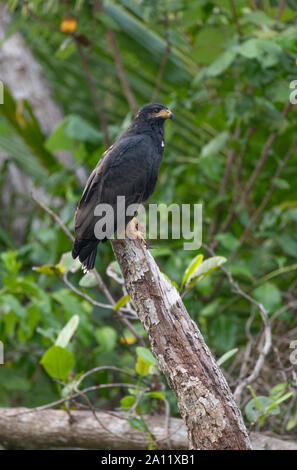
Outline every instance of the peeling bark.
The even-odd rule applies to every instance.
[[[158,360],[160,367],[177,398],[180,413],[187,426],[190,449],[250,449],[251,445],[247,433],[240,411],[234,400],[230,389],[221,371],[204,341],[202,335],[194,322],[190,317],[175,287],[163,277],[152,256],[140,241],[122,240],[112,241],[114,252],[123,273],[127,290],[134,302],[140,319],[148,334],[153,352]]]
[[[96,411],[97,421],[91,411],[71,411],[70,415],[63,410],[47,410],[37,411],[24,408],[0,408],[0,450],[9,449],[29,449],[72,448],[112,450],[147,450],[150,443],[144,433],[134,429],[126,422],[126,413]],[[297,443],[282,440],[275,436],[268,436],[258,433],[251,433],[251,439],[254,449],[265,450],[297,450]],[[170,436],[171,450],[183,450],[188,449],[187,429],[183,421],[172,417],[169,421],[168,429]],[[158,449],[168,449],[167,432],[164,425],[164,418],[159,416],[145,416],[146,421],[151,432],[155,437]]]

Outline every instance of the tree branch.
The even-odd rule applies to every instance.
[[[76,411],[71,410],[70,414],[63,410],[48,410],[38,411],[25,408],[0,408],[0,442],[6,449],[33,449],[70,448],[124,450],[147,450],[150,443],[146,434],[131,427],[127,421],[125,413],[95,411],[98,422],[91,411]],[[297,450],[297,445],[293,442],[280,440],[273,437],[257,433],[251,433],[252,444],[255,449],[270,450]],[[168,425],[171,442],[170,450],[184,450],[188,449],[187,431],[182,419],[170,418]],[[168,449],[167,440],[167,433],[162,416],[144,416],[149,428],[155,437],[158,449]]]
[[[111,145],[111,141],[109,135],[108,129],[107,122],[102,104],[94,81],[89,69],[89,66],[87,58],[84,53],[81,44],[77,41],[76,41],[78,53],[80,57],[85,75],[87,81],[94,99],[94,103],[97,113],[99,121],[103,134],[103,138],[105,147],[107,148]]]
[[[196,325],[189,316],[175,287],[163,277],[149,252],[140,241],[124,240],[112,241],[113,249],[124,276],[127,289],[134,303],[140,319],[148,334],[153,352],[158,360],[160,367],[177,398],[180,411],[183,418],[187,425],[190,445],[194,449],[250,449],[250,444],[240,412],[233,399],[232,394],[221,371],[215,362]]]
[[[135,116],[138,110],[138,105],[128,80],[127,79],[126,73],[117,42],[115,34],[113,30],[107,27],[107,39],[111,48],[112,53],[114,60],[119,79],[123,89],[124,94],[129,105],[129,106]],[[100,12],[104,12],[104,6],[102,0],[94,0],[94,11]]]

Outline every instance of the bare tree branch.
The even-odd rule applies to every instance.
[[[107,39],[111,48],[112,53],[114,60],[119,79],[123,89],[124,94],[129,105],[129,106],[135,116],[138,110],[138,105],[126,75],[126,73],[120,52],[117,42],[115,34],[113,30],[107,27]],[[94,11],[100,12],[104,12],[104,6],[102,0],[94,0]]]
[[[104,142],[105,147],[107,148],[111,145],[111,141],[109,135],[108,129],[107,122],[102,104],[94,81],[89,68],[88,60],[79,41],[76,40],[78,53],[81,59],[82,64],[86,79],[88,83],[94,99],[94,103],[97,113],[101,129],[102,129]]]
[[[65,410],[48,410],[38,411],[25,408],[0,408],[0,442],[6,449],[35,449],[70,448],[124,450],[147,450],[150,443],[146,434],[131,427],[127,421],[125,413],[101,411],[95,410],[99,423],[95,418],[92,412],[72,410],[70,416]],[[170,417],[168,424],[171,442],[170,448],[167,442],[167,433],[162,416],[145,416],[146,423],[156,439],[158,449],[184,450],[188,449],[187,430],[182,420]],[[251,438],[254,449],[271,450],[297,450],[296,443],[257,433],[251,433]]]
[[[262,335],[264,342],[263,346],[260,349],[259,355],[254,368],[251,374],[247,377],[243,379],[237,387],[234,393],[234,397],[237,403],[240,403],[241,396],[243,391],[245,387],[254,381],[259,375],[264,364],[265,359],[271,348],[272,341],[271,336],[271,327],[270,322],[268,316],[268,312],[263,305],[263,304],[257,301],[252,297],[244,291],[243,291],[239,285],[234,279],[230,271],[226,270],[225,266],[220,266],[220,268],[225,274],[234,290],[234,292],[246,299],[259,310],[260,314],[264,327]],[[211,254],[215,257],[215,252],[210,248],[205,245],[202,246]]]
[[[171,388],[176,395],[181,414],[188,428],[190,447],[194,449],[249,449],[250,445],[240,412],[234,401],[230,390],[222,373],[215,362],[196,325],[189,316],[175,287],[163,277],[149,252],[140,241],[123,240],[112,241],[112,245],[125,279],[127,290],[132,298],[140,319],[147,332],[151,342],[151,347]]]

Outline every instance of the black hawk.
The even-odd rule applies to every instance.
[[[173,118],[172,112],[166,107],[157,103],[150,103],[141,108],[135,117],[130,126],[108,150],[104,153],[88,179],[75,215],[75,239],[72,252],[73,259],[78,257],[85,272],[94,268],[98,243],[109,238],[106,234],[102,237],[96,236],[95,226],[100,218],[95,209],[99,204],[110,205],[114,210],[115,217],[113,233],[109,234],[112,236],[119,224],[116,208],[118,196],[124,196],[125,208],[132,204],[140,204],[146,201],[153,192],[157,181],[160,164],[164,149],[164,123],[166,119]],[[127,216],[124,210],[124,224],[125,228],[133,216]]]

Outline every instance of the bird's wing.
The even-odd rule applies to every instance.
[[[117,196],[125,196],[125,206],[135,203],[140,203],[144,200],[144,196],[147,192],[147,187],[150,183],[152,173],[154,169],[154,149],[150,138],[145,136],[138,135],[128,137],[119,141],[107,150],[90,176],[88,180],[76,213],[75,222],[75,229],[76,237],[81,238],[94,238],[94,226],[99,217],[94,217],[94,209],[99,204],[110,204],[116,211]]]

